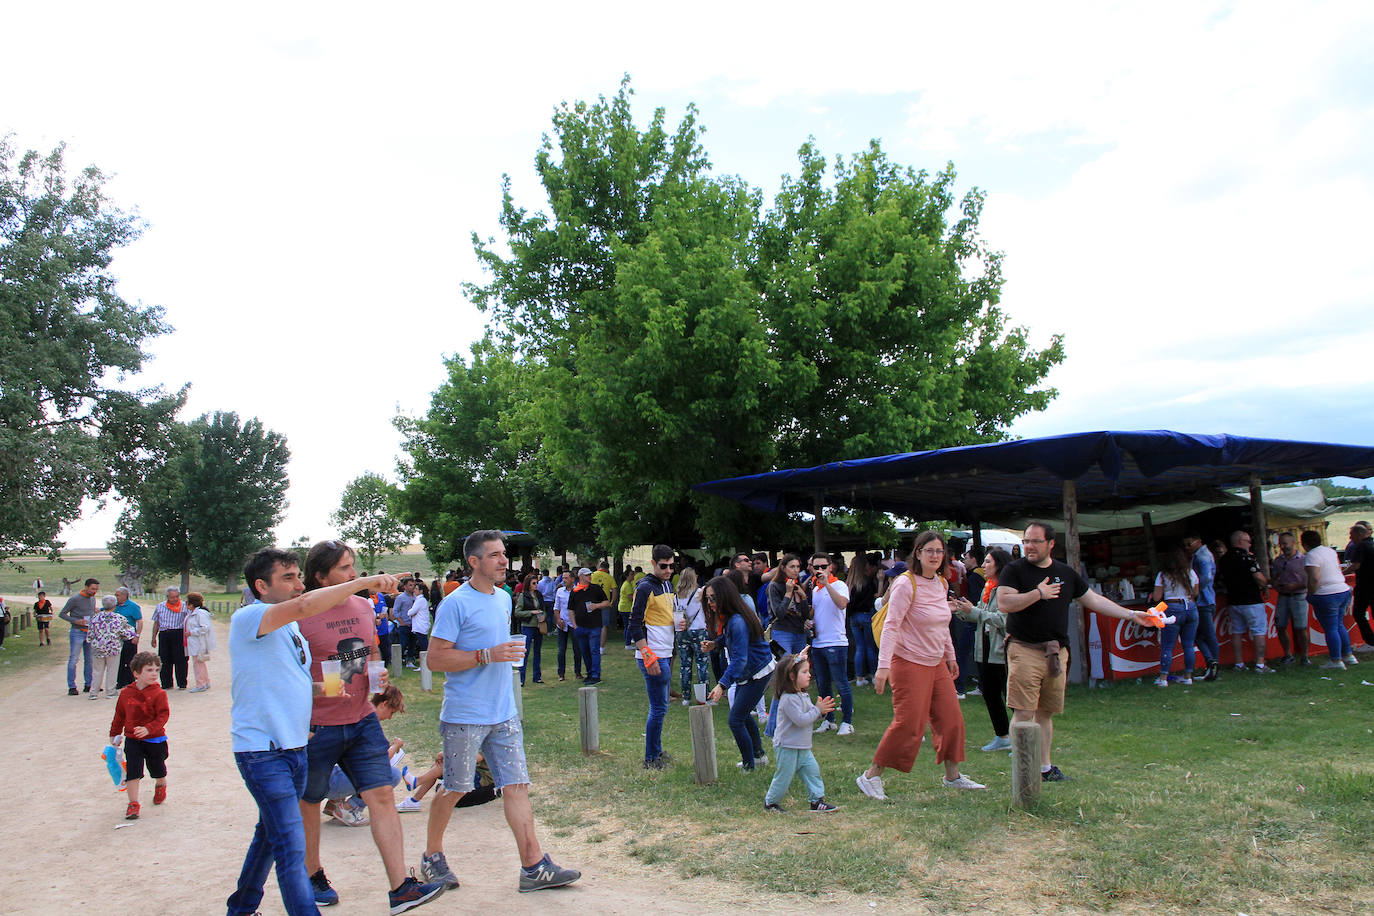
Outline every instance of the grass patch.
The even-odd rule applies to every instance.
[[[1073,781],[1045,786],[1041,803],[1031,812],[1010,805],[1010,757],[976,750],[992,734],[982,703],[975,697],[961,704],[968,727],[967,774],[989,786],[988,792],[956,793],[941,788],[931,745],[924,746],[911,775],[888,773],[889,805],[872,803],[853,784],[890,719],[890,699],[856,691],[855,736],[818,735],[814,745],[830,801],[843,807],[834,816],[811,815],[799,778],[784,801],[786,815],[767,815],[760,809],[772,767],[747,775],[733,766],[738,756],[721,707],[715,711],[720,781],[700,788],[693,783],[686,709],[672,701],[663,745],[679,763],[664,773],[641,769],[646,696],[633,657],[613,642],[606,655],[599,699],[601,755],[585,758],[578,749],[576,681],[557,683],[555,667],[545,664],[547,685],[525,687],[526,738],[537,818],[549,834],[597,844],[597,857],[624,857],[687,877],[707,874],[765,891],[818,894],[839,890],[873,897],[916,896],[936,909],[1022,911],[1068,905],[1100,911],[1358,912],[1356,892],[1374,883],[1367,850],[1374,847],[1374,721],[1374,687],[1361,686],[1363,667],[1327,679],[1316,668],[1290,669],[1266,678],[1229,673],[1218,683],[1163,689],[1129,683],[1098,690],[1070,688],[1066,714],[1058,718],[1054,759]],[[414,751],[436,752],[441,675],[431,696],[419,692],[417,674],[406,671],[396,677],[407,697],[408,712],[390,725]],[[555,649],[546,643],[544,661],[555,662]]]

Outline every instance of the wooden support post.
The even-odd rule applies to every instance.
[[[824,511],[823,494],[818,491],[814,497],[813,509],[814,513],[813,526],[813,533],[814,551],[819,552],[826,551],[824,525]]]
[[[522,685],[520,682],[520,669],[512,667],[513,690],[518,719],[524,722],[523,705],[523,694]]]
[[[1160,572],[1159,558],[1154,536],[1151,513],[1145,511],[1141,516],[1143,533],[1146,543],[1147,559],[1152,573]]]
[[[420,679],[422,692],[431,692],[433,688],[432,673],[427,664],[427,650],[419,652]]]
[[[1041,772],[1041,728],[1037,722],[1013,722],[1010,727],[1010,736],[1012,748],[1012,793],[1013,803],[1022,808],[1031,807],[1039,798],[1042,783]]]
[[[1260,476],[1252,474],[1249,481],[1249,488],[1252,516],[1253,552],[1265,576],[1270,576],[1270,547],[1268,541],[1267,519],[1263,499]]]
[[[579,727],[581,748],[583,753],[587,755],[599,753],[599,736],[597,688],[593,686],[579,687]]]
[[[715,737],[711,706],[697,705],[689,708],[689,727],[692,746],[694,775],[696,784],[701,785],[715,783],[718,778]]]
[[[1066,674],[1070,683],[1086,683],[1088,679],[1086,619],[1082,607],[1075,600],[1070,606],[1069,626],[1070,646],[1070,659],[1069,670]],[[1078,528],[1078,513],[1075,481],[1066,479],[1063,483],[1063,499],[1065,530],[1065,562],[1081,575],[1081,551]]]
[[[981,549],[983,545],[981,531],[980,523],[976,518],[971,521],[971,536],[972,546]]]

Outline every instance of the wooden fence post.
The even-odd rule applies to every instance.
[[[1041,772],[1041,729],[1037,722],[1012,722],[1010,730],[1012,749],[1012,797],[1015,804],[1024,808],[1031,807],[1039,798],[1042,783]]]
[[[598,709],[597,688],[593,686],[579,687],[579,727],[581,748],[583,753],[588,755],[597,753],[599,749]]]
[[[522,722],[524,721],[523,704],[523,686],[519,681],[520,669],[512,667],[513,690],[518,717]]]
[[[703,785],[717,782],[718,776],[715,737],[712,714],[712,707],[705,705],[695,705],[689,708],[689,727],[692,746],[694,776],[696,784]]]
[[[420,679],[422,692],[431,692],[433,687],[432,677],[432,673],[427,664],[427,650],[419,652]]]

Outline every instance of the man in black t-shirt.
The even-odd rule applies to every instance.
[[[1269,619],[1263,592],[1270,582],[1262,571],[1258,561],[1250,551],[1252,543],[1251,535],[1243,530],[1236,530],[1230,537],[1230,549],[1218,560],[1218,574],[1226,587],[1229,604],[1227,609],[1235,658],[1235,670],[1244,671],[1244,640],[1248,633],[1254,648],[1254,671],[1261,674],[1272,673],[1275,669],[1265,665]]]
[[[591,569],[582,567],[578,574],[578,583],[569,597],[568,606],[575,625],[574,636],[576,647],[586,661],[588,675],[584,682],[588,685],[598,684],[601,680],[601,651],[602,609],[610,604],[602,587],[591,582]]]
[[[1371,536],[1371,529],[1367,522],[1357,522],[1350,530],[1351,543],[1345,553],[1346,572],[1353,572],[1356,577],[1352,613],[1365,644],[1352,647],[1354,652],[1363,653],[1374,651],[1374,632],[1371,628],[1369,614],[1374,605],[1374,540]]]
[[[1024,557],[1009,564],[999,575],[998,609],[1007,615],[1008,706],[1014,709],[1013,722],[1035,721],[1041,728],[1041,768],[1043,781],[1062,781],[1067,778],[1051,761],[1054,715],[1063,711],[1068,656],[1070,603],[1076,599],[1086,608],[1104,616],[1132,620],[1145,626],[1149,618],[1144,612],[1131,611],[1090,590],[1077,570],[1051,557],[1055,534],[1052,524],[1035,521],[1026,527],[1023,539]]]

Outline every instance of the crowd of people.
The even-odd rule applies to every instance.
[[[778,814],[792,781],[800,774],[812,812],[834,812],[812,747],[815,736],[833,731],[838,741],[861,733],[852,702],[855,688],[893,694],[891,720],[862,726],[877,738],[870,765],[853,778],[863,796],[886,801],[886,771],[912,772],[928,725],[944,788],[984,790],[964,769],[967,724],[959,701],[981,694],[993,734],[981,751],[1008,750],[1011,722],[1039,724],[1044,782],[1068,779],[1053,760],[1054,717],[1064,710],[1071,601],[1101,615],[1149,625],[1149,616],[1105,597],[1081,571],[1055,558],[1056,530],[1048,521],[1027,525],[1018,550],[970,547],[922,531],[906,557],[815,552],[808,557],[739,553],[711,565],[656,544],[647,570],[633,566],[617,581],[608,566],[512,570],[499,531],[475,531],[464,544],[464,569],[427,583],[419,576],[359,575],[353,550],[339,540],[316,543],[302,565],[295,552],[264,548],[245,565],[246,601],[230,622],[233,753],[260,814],[228,912],[255,913],[272,867],[288,913],[312,913],[339,900],[324,871],[320,826],[324,815],[371,829],[386,876],[390,913],[406,912],[459,884],[445,857],[444,837],[455,808],[501,799],[521,859],[520,892],[565,886],[581,876],[554,863],[537,838],[512,668],[521,686],[542,684],[542,637],[557,632],[557,679],[567,679],[566,650],[572,645],[574,677],[598,685],[609,636],[617,625],[642,677],[647,701],[642,766],[657,771],[674,765],[661,739],[670,702],[728,704],[727,723],[746,773],[774,763],[762,808]],[[1374,536],[1364,521],[1353,527],[1343,563],[1316,531],[1282,534],[1265,573],[1243,529],[1211,548],[1194,532],[1164,550],[1149,600],[1167,603],[1169,622],[1161,631],[1158,686],[1219,678],[1220,650],[1214,624],[1219,589],[1229,598],[1235,668],[1268,673],[1265,588],[1279,595],[1273,620],[1283,652],[1278,664],[1308,664],[1307,607],[1323,631],[1331,670],[1359,663],[1356,654],[1373,651]],[[100,582],[92,578],[55,615],[69,624],[68,694],[78,696],[77,671],[91,699],[117,698],[109,739],[126,752],[127,818],[140,816],[138,784],[145,770],[155,779],[154,805],[167,796],[167,690],[209,691],[208,659],[217,646],[202,596],[170,587],[149,617],[151,651],[141,651],[145,615],[124,588],[97,600]],[[438,730],[442,750],[426,774],[410,779],[399,741],[388,740],[380,724],[405,706],[384,672],[390,666],[420,667],[445,674]],[[401,816],[433,789],[418,877],[406,870]],[[1365,644],[1352,648],[1341,618],[1352,610]],[[53,607],[41,593],[34,610],[51,620]],[[1176,679],[1171,671],[1179,642],[1184,666]]]

